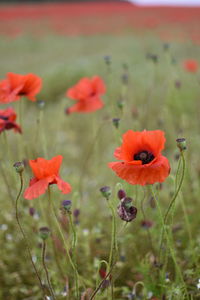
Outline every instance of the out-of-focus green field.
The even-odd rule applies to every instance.
[[[0,75],[3,79],[7,72],[26,74],[32,72],[43,78],[43,88],[37,99],[45,101],[45,109],[41,112],[36,104],[23,98],[22,137],[10,130],[0,136],[0,168],[1,172],[0,225],[1,260],[0,265],[0,300],[32,300],[41,299],[38,283],[28,259],[24,243],[16,223],[13,204],[19,189],[18,178],[13,167],[13,162],[41,157],[48,159],[59,154],[63,155],[64,159],[61,169],[61,177],[72,185],[73,192],[67,197],[59,193],[56,187],[52,186],[52,196],[57,209],[57,214],[61,216],[59,208],[62,200],[67,199],[72,200],[73,209],[80,209],[79,223],[76,227],[78,236],[77,253],[78,269],[81,276],[80,290],[83,294],[88,288],[95,289],[96,281],[100,282],[101,278],[98,274],[98,262],[103,259],[107,261],[109,257],[111,233],[111,220],[106,201],[98,190],[106,184],[112,188],[112,200],[116,209],[119,202],[116,196],[118,189],[123,187],[128,195],[136,199],[134,204],[138,209],[138,217],[119,233],[119,259],[113,275],[115,282],[115,299],[159,299],[200,299],[200,294],[197,287],[200,269],[199,252],[200,254],[199,200],[200,190],[199,186],[200,168],[199,162],[200,94],[200,73],[193,74],[185,71],[182,65],[183,61],[188,58],[200,60],[199,47],[187,42],[183,43],[171,42],[167,50],[162,41],[152,36],[140,36],[129,35],[120,37],[114,36],[72,37],[45,36],[41,38],[23,37],[13,39],[0,37]],[[139,131],[160,129],[165,131],[167,141],[164,153],[171,163],[171,173],[158,192],[160,205],[164,214],[169,204],[174,190],[174,179],[177,168],[177,157],[179,153],[175,140],[179,137],[186,137],[188,146],[186,156],[187,169],[182,190],[177,200],[174,213],[172,245],[190,298],[184,296],[184,287],[170,254],[167,266],[162,276],[158,276],[158,268],[152,265],[152,253],[145,229],[140,225],[144,218],[141,207],[144,192],[142,187],[131,186],[119,178],[108,168],[107,163],[114,160],[113,153],[116,147],[120,145],[122,134],[130,129]],[[65,97],[66,90],[83,77],[102,76],[108,90],[103,98],[105,105],[103,109],[89,114],[65,114],[65,109],[74,103]],[[41,262],[41,243],[37,230],[42,226],[47,225],[44,213],[50,214],[47,201],[47,194],[37,199],[30,201],[20,198],[21,221],[29,239],[34,259],[44,281],[45,277]],[[57,299],[73,299],[73,278],[70,266],[66,261],[59,234],[52,227],[52,234],[54,238],[54,250],[52,250],[52,240],[48,239],[47,256],[46,261]],[[146,191],[144,203],[145,219],[153,222],[150,232],[155,252],[158,251],[161,231],[158,210],[152,203],[150,191]],[[143,282],[144,287],[139,285],[137,291],[141,298],[127,298],[137,281]],[[32,175],[27,165],[24,174],[26,187]],[[112,299],[102,290],[95,299]],[[68,297],[63,293],[67,279],[71,289]],[[120,118],[120,125],[117,130],[112,123],[112,118]],[[158,63],[146,58],[148,54],[158,55]],[[64,228],[69,241],[67,220],[63,217]],[[119,232],[123,225],[123,221],[117,216],[117,225]],[[104,58],[108,54],[111,61],[110,68],[105,63]],[[30,206],[36,209],[35,216],[30,216],[29,211]],[[117,104],[121,100],[124,104],[123,113]],[[18,112],[20,103],[16,102],[12,105]],[[122,78],[125,74],[128,79],[128,84],[123,83]],[[176,82],[180,82],[180,87],[176,87]],[[81,299],[90,299],[83,295]]]

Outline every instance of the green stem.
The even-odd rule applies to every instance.
[[[164,230],[166,237],[166,238],[170,253],[172,258],[177,272],[185,290],[186,295],[188,300],[189,300],[189,296],[187,290],[187,288],[182,275],[182,272],[177,262],[175,252],[173,248],[172,241],[169,237],[168,234],[166,227],[166,224],[164,223],[164,219],[162,214],[160,206],[159,201],[158,201],[152,186],[150,184],[150,190],[151,188],[152,195],[156,203],[157,208],[158,206],[159,215],[162,225],[162,233]]]
[[[43,240],[42,251],[42,261],[45,272],[48,285],[52,298],[54,300],[56,299],[54,294],[52,286],[50,280],[48,270],[46,266],[45,260],[46,246],[46,242],[47,241]]]
[[[69,252],[68,246],[67,244],[64,236],[59,222],[57,216],[55,212],[55,208],[53,202],[51,201],[50,188],[51,187],[48,187],[48,191],[49,201],[52,213],[53,213],[55,222],[58,230],[60,234],[63,241],[63,242],[66,252],[68,259],[73,270],[75,275],[75,283],[76,295],[76,299],[79,300],[79,289],[78,276],[78,272],[76,267],[73,261]]]
[[[76,252],[75,254],[76,249],[77,239],[76,230],[73,222],[71,213],[68,213],[69,221],[70,226],[73,234],[72,247],[72,251],[74,260],[74,264],[75,262]]]
[[[183,182],[185,171],[185,160],[184,155],[182,150],[181,153],[181,158],[183,166],[182,167],[182,173],[180,181],[178,187],[175,191],[174,195],[169,205],[164,217],[164,225],[166,225],[167,219],[168,216],[170,211],[173,206],[181,188]],[[162,247],[164,235],[164,227],[161,234],[161,239],[159,251],[159,257],[160,259],[160,255]],[[180,163],[179,162],[178,168],[176,173],[175,186],[176,188],[178,174],[179,172],[180,167]]]
[[[109,258],[109,271],[111,270],[112,266],[116,263],[117,241],[117,235],[116,220],[115,211],[113,205],[109,202],[111,201],[107,200],[108,205],[110,209],[112,216],[112,231],[111,242],[111,246]],[[111,280],[111,299],[114,299],[114,286],[113,277]]]
[[[31,251],[29,245],[28,240],[22,226],[20,222],[18,208],[18,202],[20,198],[23,188],[23,177],[21,172],[20,175],[20,189],[18,194],[16,198],[15,205],[15,213],[18,226],[24,239],[26,246],[28,254],[34,270],[37,277],[43,294],[43,298],[46,299],[45,293],[45,289],[44,288],[39,274],[34,262],[33,261]]]
[[[184,155],[182,150],[181,152],[181,157],[183,166],[182,167],[182,173],[181,177],[180,182],[176,191],[175,192],[175,193],[167,210],[164,217],[164,222],[166,225],[167,218],[171,209],[171,208],[175,202],[176,199],[178,195],[182,185],[184,177],[185,171],[185,160]]]
[[[154,258],[156,257],[155,252],[153,245],[151,234],[149,228],[146,229],[147,234],[147,238],[148,238],[151,250],[154,256]],[[144,194],[143,198],[141,202],[141,210],[144,220],[146,220],[146,217],[144,209],[144,201],[146,197],[146,193],[144,188]]]

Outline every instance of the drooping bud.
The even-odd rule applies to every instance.
[[[65,211],[70,212],[71,210],[71,206],[72,204],[70,200],[64,200],[62,203],[62,207],[63,207]]]
[[[137,208],[132,205],[132,198],[128,197],[126,197],[122,199],[118,207],[118,209],[117,211],[120,218],[124,221],[129,222],[136,218],[137,212]]]
[[[120,118],[113,118],[112,121],[113,124],[116,129],[120,128],[119,127],[120,122]]]
[[[102,192],[102,196],[108,200],[111,195],[111,188],[109,186],[105,186],[101,188],[100,189],[101,194]]]
[[[23,162],[17,162],[15,163],[14,163],[13,167],[14,167],[17,173],[21,174],[24,170],[24,166]]]
[[[178,138],[177,140],[176,138],[177,146],[180,150],[181,151],[183,151],[187,149],[186,144],[186,139],[184,138]]]
[[[39,234],[41,239],[45,240],[49,237],[50,233],[50,229],[47,227],[41,227],[39,230]]]
[[[124,190],[120,189],[118,192],[118,195],[117,193],[119,200],[120,200],[126,197],[126,194]]]

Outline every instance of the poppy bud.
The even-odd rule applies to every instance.
[[[39,109],[42,110],[43,109],[45,105],[45,101],[41,100],[37,100],[37,102],[36,102]]]
[[[163,49],[164,51],[168,51],[170,47],[170,44],[168,43],[164,43],[163,45]]]
[[[120,189],[118,192],[118,196],[119,200],[120,200],[126,197],[126,194],[124,190]]]
[[[125,74],[122,74],[121,79],[123,84],[127,85],[129,80],[129,77],[127,73],[123,73]]]
[[[71,208],[71,204],[72,204],[70,200],[64,200],[62,203],[63,208],[68,212],[70,212]]]
[[[47,227],[41,227],[39,230],[39,234],[41,239],[45,240],[49,237],[50,233],[50,229]]]
[[[29,212],[30,216],[34,216],[35,214],[35,208],[34,207],[30,207],[29,210]]]
[[[178,80],[176,80],[175,83],[175,87],[178,89],[182,88],[181,87],[181,82]]]
[[[17,173],[21,174],[24,170],[24,166],[23,162],[17,162],[15,163],[14,163],[13,167],[14,167]]]
[[[116,128],[118,129],[119,128],[120,118],[113,118],[112,120],[113,124],[115,127]]]
[[[133,206],[132,205],[132,198],[128,197],[122,199],[119,206],[118,207],[118,211],[117,211],[120,218],[124,221],[129,222],[136,218],[137,212],[137,208]]]
[[[145,229],[148,229],[152,227],[153,226],[153,222],[149,220],[144,220],[141,222],[141,226]]]
[[[109,186],[105,186],[101,188],[100,189],[101,194],[102,192],[102,196],[108,200],[111,195],[111,188]]]
[[[104,56],[104,60],[107,66],[108,64],[108,67],[111,63],[111,57],[109,55],[105,55],[107,56]]]
[[[119,100],[117,103],[117,107],[122,110],[124,106],[124,101],[123,100]]]
[[[178,138],[177,140],[176,138],[177,146],[180,150],[181,151],[183,151],[187,149],[186,144],[186,139],[184,138]]]

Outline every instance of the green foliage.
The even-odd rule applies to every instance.
[[[9,71],[17,73],[35,73],[43,78],[43,88],[38,98],[46,102],[42,116],[36,104],[23,99],[23,135],[19,136],[11,131],[0,135],[1,147],[0,157],[1,187],[0,208],[1,212],[0,221],[1,260],[0,267],[0,299],[9,300],[27,299],[36,300],[41,298],[38,282],[27,256],[26,248],[16,223],[13,204],[19,188],[18,176],[13,167],[13,162],[32,159],[42,156],[48,159],[59,154],[63,155],[64,159],[61,169],[61,176],[72,185],[73,191],[68,197],[72,200],[72,210],[81,209],[76,228],[78,241],[76,253],[78,270],[80,275],[80,292],[88,296],[90,289],[94,290],[101,279],[98,273],[98,264],[102,259],[108,262],[111,238],[111,220],[106,201],[99,192],[100,187],[107,185],[112,187],[112,202],[116,210],[118,204],[117,191],[122,187],[134,200],[134,204],[138,209],[138,217],[125,228],[120,218],[117,218],[119,257],[112,276],[115,282],[115,299],[128,299],[138,281],[136,299],[150,299],[154,296],[161,300],[165,294],[166,299],[198,299],[199,293],[197,286],[199,277],[199,242],[200,238],[199,223],[199,179],[200,173],[199,162],[199,114],[200,110],[199,93],[199,74],[188,74],[182,67],[182,61],[188,57],[199,59],[199,47],[190,43],[180,44],[174,40],[168,52],[164,51],[160,40],[150,36],[139,37],[131,36],[65,37],[47,36],[43,39],[30,37],[20,37],[16,39],[1,38],[1,79]],[[165,263],[161,268],[155,265],[155,257],[150,244],[147,230],[140,225],[144,218],[141,207],[144,191],[142,187],[131,186],[115,176],[106,164],[114,160],[113,155],[114,149],[121,144],[121,135],[129,129],[136,130],[149,130],[160,129],[165,131],[167,139],[165,153],[171,164],[171,174],[161,188],[156,184],[161,210],[165,214],[174,190],[178,149],[176,145],[176,137],[186,137],[188,148],[186,154],[187,168],[183,187],[174,208],[173,225],[170,240],[190,298],[186,297],[185,288],[172,258],[166,242],[162,253]],[[106,83],[108,93],[103,97],[105,105],[103,109],[90,114],[74,114],[67,116],[63,111],[74,102],[65,97],[66,90],[78,81],[82,76],[100,75]],[[20,198],[20,218],[28,238],[34,259],[45,284],[45,276],[41,261],[41,241],[38,234],[39,228],[47,225],[48,215],[52,218],[48,205],[47,194],[37,199],[30,201]],[[69,284],[70,300],[74,299],[74,285],[73,272],[67,260],[59,232],[52,226],[52,239],[48,238],[46,262],[57,299],[66,299],[64,288]],[[149,230],[154,250],[158,255],[161,231],[158,209],[153,200],[150,192],[146,189],[144,203],[145,218],[152,221],[153,225]],[[67,216],[60,213],[61,201],[66,198],[52,185],[52,195],[57,214],[62,220],[62,226],[69,244],[72,242]],[[32,175],[29,168],[25,162],[24,178],[26,187]],[[107,289],[101,289],[96,299],[111,299]],[[155,53],[159,58],[157,64],[146,58],[147,53]],[[112,125],[112,118],[121,118],[118,130]],[[110,55],[111,60],[110,70],[104,61],[104,55]],[[124,73],[128,73],[128,85],[123,84],[121,78]],[[30,216],[29,207],[34,207],[36,211],[35,216]],[[124,102],[123,110],[116,104],[119,100]],[[182,83],[180,89],[175,86],[177,79]],[[19,111],[19,102],[12,104]],[[173,56],[178,63],[173,64]],[[129,69],[124,68],[125,63]]]

